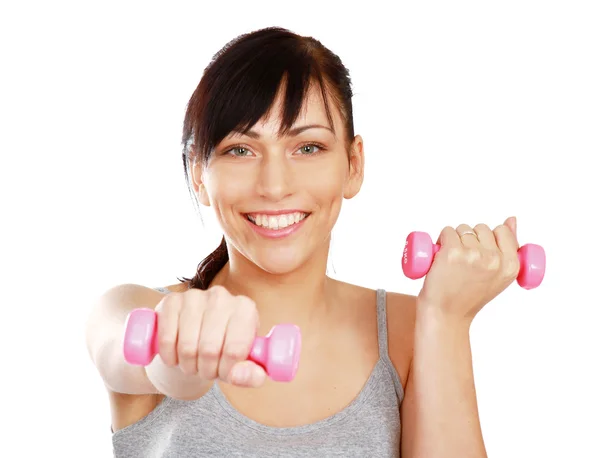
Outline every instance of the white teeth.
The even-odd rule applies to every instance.
[[[276,216],[270,216],[268,219],[268,228],[271,229],[277,229],[279,228],[278,224],[278,220]]]
[[[295,212],[293,213],[283,214],[278,216],[272,215],[257,214],[247,215],[248,219],[256,225],[274,230],[282,229],[303,220],[308,215],[300,212]]]

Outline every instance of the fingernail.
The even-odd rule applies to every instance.
[[[247,383],[250,376],[250,368],[246,365],[239,365],[233,369],[232,374],[232,381],[237,384],[242,384]]]

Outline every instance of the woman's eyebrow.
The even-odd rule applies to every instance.
[[[335,132],[329,127],[323,125],[317,124],[308,124],[310,125],[301,126],[290,129],[287,136],[294,136],[298,135],[303,132],[310,129],[317,129],[315,128],[324,129],[329,131],[335,135]],[[253,130],[249,130],[245,132],[237,130],[233,132],[243,135],[246,135],[254,139],[258,139],[262,136],[259,133]]]

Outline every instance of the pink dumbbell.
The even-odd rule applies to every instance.
[[[434,255],[439,251],[440,245],[433,243],[431,238],[427,233],[421,232],[411,232],[407,238],[403,254],[402,265],[403,271],[406,276],[411,279],[419,279],[426,275],[432,264]],[[518,285],[525,289],[532,289],[538,287],[544,278],[546,262],[545,250],[541,246],[534,244],[527,244],[518,249],[518,254],[520,265],[520,269],[517,279]]]
[[[263,367],[272,380],[285,382],[293,380],[298,369],[301,346],[301,335],[300,330],[297,326],[290,324],[281,324],[273,327],[265,337],[255,337],[248,359]],[[157,314],[153,309],[141,308],[132,311],[128,316],[125,327],[124,344],[124,358],[130,365],[148,366],[158,352],[156,336]]]

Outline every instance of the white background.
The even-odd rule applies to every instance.
[[[179,142],[185,106],[211,56],[237,34],[276,24],[317,38],[341,57],[353,77],[356,132],[365,137],[367,178],[359,197],[346,203],[335,229],[331,260],[338,278],[370,287],[417,294],[422,282],[403,278],[400,262],[402,246],[409,231],[424,230],[436,237],[444,225],[484,222],[493,226],[516,214],[521,243],[539,243],[545,247],[549,266],[541,288],[527,292],[514,285],[484,309],[473,324],[472,339],[481,421],[490,458],[600,457],[600,444],[596,439],[600,424],[600,357],[598,279],[598,221],[600,130],[600,17],[593,1],[500,1],[406,2],[392,8],[374,0],[348,7],[348,2],[216,2],[222,6],[208,6],[206,2],[17,2],[0,7],[1,68],[0,77],[2,283],[1,348],[2,419],[0,455],[10,457],[54,456],[90,458],[112,456],[107,396],[85,349],[84,323],[94,298],[113,285],[132,282],[152,286],[175,284],[177,276],[193,276],[196,264],[218,244],[221,235],[210,212],[203,212],[204,226],[195,212],[184,181]]]

